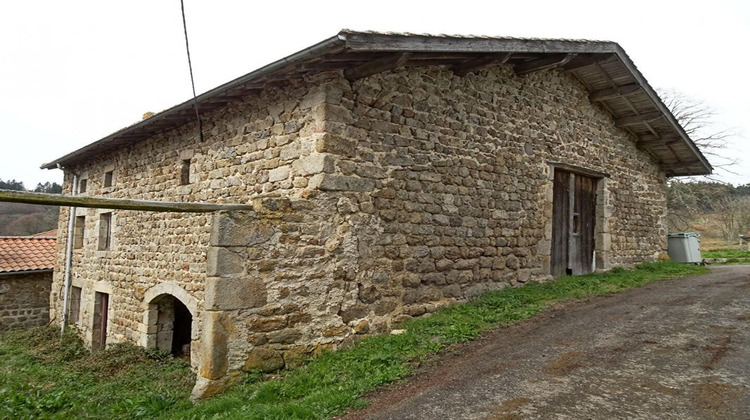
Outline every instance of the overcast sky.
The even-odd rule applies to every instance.
[[[273,1],[185,0],[196,86],[199,94],[262,66],[332,36],[342,29],[507,36],[599,39],[616,41],[624,48],[654,88],[674,89],[716,108],[718,124],[737,130],[740,134],[732,138],[727,154],[744,159],[735,169],[736,175],[719,172],[720,179],[735,184],[750,183],[750,89],[747,80],[750,33],[750,3],[745,0],[727,1],[491,1],[303,1]],[[39,166],[140,120],[145,111],[161,111],[191,98],[179,0],[77,1],[24,1],[2,1],[0,12],[0,179],[22,180],[28,188],[45,181],[62,182],[61,170],[39,170]]]

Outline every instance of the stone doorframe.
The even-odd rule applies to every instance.
[[[548,181],[545,185],[544,195],[545,195],[544,217],[546,221],[544,229],[544,237],[538,246],[539,254],[543,259],[543,270],[549,274],[551,267],[551,256],[553,221],[554,177],[557,169],[576,174],[597,178],[595,222],[595,263],[597,272],[611,270],[611,241],[609,221],[612,213],[609,185],[610,174],[583,167],[557,162],[548,161]]]
[[[191,334],[191,349],[194,349],[190,352],[191,366],[195,371],[198,367],[200,362],[200,352],[201,322],[198,301],[174,281],[170,281],[161,283],[151,288],[145,293],[141,307],[143,311],[143,320],[140,340],[139,345],[148,348],[157,348],[158,318],[158,302],[154,302],[160,297],[165,295],[169,295],[183,303],[190,313],[192,317]]]

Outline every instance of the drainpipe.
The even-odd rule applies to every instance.
[[[65,265],[63,295],[63,302],[61,328],[61,334],[63,333],[67,322],[68,305],[70,285],[71,283],[71,269],[74,233],[74,227],[76,207],[70,206],[68,226],[66,248]],[[72,192],[73,196],[77,195],[78,185],[78,175],[65,169],[58,162],[57,167],[65,172],[71,173],[73,177]]]

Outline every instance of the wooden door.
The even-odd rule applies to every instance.
[[[551,274],[555,277],[566,275],[578,275],[592,273],[595,269],[595,228],[596,206],[596,190],[597,180],[591,177],[555,169],[553,193],[553,228],[551,256]]]
[[[92,337],[92,350],[106,349],[108,316],[109,295],[105,293],[96,292],[95,295],[94,317]]]

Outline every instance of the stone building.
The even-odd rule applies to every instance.
[[[42,166],[65,168],[65,194],[72,194],[74,175],[82,196],[168,201],[253,204],[252,210],[194,214],[101,209],[76,210],[71,282],[80,314],[76,323],[84,339],[94,348],[125,340],[189,355],[198,375],[195,397],[209,395],[242,370],[271,370],[295,365],[322,348],[333,348],[364,334],[387,331],[396,322],[435,311],[440,306],[461,301],[489,290],[658,259],[665,251],[666,177],[710,173],[711,167],[623,50],[614,42],[385,34],[346,31],[197,97],[202,132],[196,120],[192,100],[169,109]],[[60,316],[64,252],[59,250],[52,296],[52,311]],[[60,240],[66,241],[67,211],[61,211]]]
[[[40,235],[24,237],[0,237],[0,330],[5,330],[13,328],[26,328],[46,325],[49,321],[52,275],[56,254],[56,232],[52,231]]]

